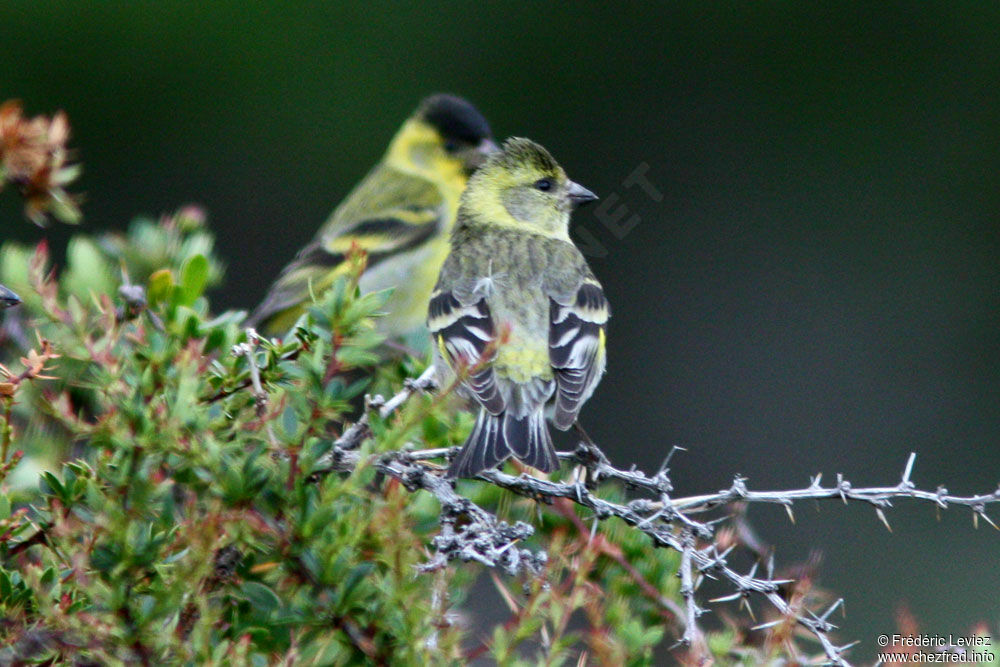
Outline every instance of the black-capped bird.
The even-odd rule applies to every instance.
[[[358,285],[364,293],[394,288],[392,297],[385,307],[386,315],[378,321],[380,331],[393,339],[423,332],[429,296],[448,250],[448,238],[456,216],[459,198],[471,173],[496,149],[487,121],[471,103],[456,96],[441,94],[426,98],[393,138],[385,155],[337,208],[309,244],[302,249],[279,276],[260,305],[252,313],[247,323],[274,335],[288,330],[302,313],[314,294],[318,295],[347,271],[346,255],[354,245],[367,252],[367,267]]]
[[[561,431],[571,427],[605,371],[605,338],[610,309],[600,285],[569,236],[570,213],[576,206],[596,200],[596,195],[571,180],[544,147],[527,139],[513,137],[474,174],[462,196],[450,250],[430,301],[428,322],[435,344],[435,362],[444,382],[454,371],[466,373],[460,389],[480,406],[474,429],[448,469],[448,477],[471,477],[512,457],[544,472],[556,470],[558,462],[546,422],[546,414]]]

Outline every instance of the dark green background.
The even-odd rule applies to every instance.
[[[655,469],[672,444],[688,448],[671,463],[678,495],[726,487],[735,473],[747,475],[752,489],[805,487],[812,472],[843,473],[858,486],[896,482],[909,451],[919,452],[914,480],[925,489],[944,483],[952,492],[992,491],[1000,478],[1000,187],[1000,5],[993,3],[759,3],[559,5],[537,3],[367,4],[7,2],[0,6],[0,98],[20,97],[31,114],[67,110],[86,172],[77,189],[86,192],[86,230],[123,226],[136,213],[160,214],[192,201],[206,205],[230,271],[215,301],[219,307],[250,307],[269,281],[380,154],[396,127],[426,93],[444,90],[466,95],[488,115],[498,136],[527,135],[547,145],[575,179],[640,218],[621,240],[600,222],[593,206],[575,218],[607,252],[592,262],[613,304],[609,372],[582,419],[619,464]],[[1000,628],[1000,532],[972,528],[968,512],[954,508],[937,521],[932,507],[900,502],[889,534],[866,507],[801,504],[793,527],[780,509],[753,507],[751,517],[764,540],[780,544],[778,562],[790,564],[822,552],[821,584],[846,596],[845,637],[862,639],[854,657],[872,658],[877,633],[894,631],[894,609],[905,601],[928,633],[963,633],[980,620]],[[11,192],[0,197],[0,227],[5,238],[65,240],[65,229],[37,230],[22,220]],[[641,164],[663,199],[657,202],[622,181]]]

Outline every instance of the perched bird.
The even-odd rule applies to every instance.
[[[429,296],[448,251],[448,236],[454,222],[460,196],[471,173],[496,149],[487,120],[465,99],[443,94],[426,98],[393,138],[384,157],[341,203],[311,241],[282,272],[247,322],[272,334],[286,331],[299,317],[313,294],[319,294],[347,270],[346,256],[354,245],[367,252],[367,267],[358,285],[365,292],[395,288],[379,326],[388,337],[403,337],[416,331],[426,336],[424,325]]]
[[[429,304],[428,325],[435,342],[435,360],[442,382],[464,367],[460,390],[480,405],[476,425],[447,472],[449,477],[472,477],[512,456],[544,472],[556,470],[558,462],[545,419],[547,412],[555,427],[565,431],[573,425],[584,402],[591,396],[605,369],[605,331],[610,312],[603,290],[569,236],[570,213],[577,206],[595,200],[597,195],[570,180],[545,148],[527,139],[513,137],[474,174],[463,193],[449,253]]]
[[[21,303],[21,299],[12,291],[0,284],[0,311],[10,307],[15,306]]]

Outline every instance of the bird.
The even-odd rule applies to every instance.
[[[393,137],[384,156],[341,202],[313,238],[282,271],[262,301],[247,319],[247,324],[275,336],[289,330],[315,295],[319,295],[350,268],[347,256],[355,247],[367,253],[367,264],[358,284],[362,292],[367,293],[391,288],[395,289],[378,321],[379,331],[389,338],[404,339],[413,333],[426,339],[425,318],[430,294],[448,249],[449,234],[456,216],[458,201],[470,175],[496,148],[488,122],[476,107],[466,100],[450,94],[435,94],[424,99]]]
[[[435,373],[442,387],[459,378],[458,392],[470,398],[479,411],[473,429],[445,474],[448,479],[473,477],[513,457],[545,473],[559,468],[546,418],[559,430],[569,430],[599,382],[606,368],[606,330],[611,311],[603,289],[569,235],[570,213],[578,206],[597,200],[596,194],[569,179],[564,170],[544,147],[526,138],[511,138],[472,176],[461,200],[448,254],[428,306],[428,325],[434,344]]]
[[[16,293],[2,285],[0,285],[0,311],[17,305],[21,303],[21,300]]]

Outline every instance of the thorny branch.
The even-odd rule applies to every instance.
[[[253,396],[255,401],[256,413],[258,418],[262,416],[266,408],[268,395],[264,390],[260,380],[260,373],[257,364],[252,359],[256,342],[259,338],[258,334],[252,329],[247,329],[247,335],[248,341],[235,345],[231,351],[232,355],[238,357],[246,357],[252,362],[248,364],[250,375],[250,382],[253,389]]]
[[[367,408],[372,409],[378,409],[380,418],[385,419],[408,400],[414,393],[428,390],[434,387],[434,366],[430,365],[416,380],[407,380],[402,391],[388,400],[384,400],[380,395],[366,399]],[[372,435],[367,411],[361,418],[341,435],[334,444],[336,448],[347,450],[356,449],[364,440]]]
[[[704,577],[725,580],[736,589],[734,593],[709,602],[739,601],[748,603],[751,596],[764,597],[783,619],[755,627],[762,630],[791,618],[819,641],[830,664],[849,665],[844,653],[855,643],[838,646],[828,636],[837,627],[828,619],[844,602],[839,600],[821,614],[795,608],[783,595],[779,587],[792,582],[773,578],[773,560],[769,563],[767,577],[756,576],[757,564],[745,575],[729,566],[726,559],[732,548],[720,552],[713,541],[715,525],[727,518],[699,521],[690,516],[735,503],[778,503],[790,513],[795,500],[852,499],[873,504],[879,519],[889,527],[884,513],[896,497],[928,501],[945,510],[950,505],[970,506],[976,526],[980,518],[997,528],[986,512],[986,505],[1000,502],[1000,490],[967,497],[952,495],[943,486],[932,492],[918,489],[910,479],[916,455],[911,453],[899,483],[893,486],[856,488],[839,473],[835,485],[824,487],[818,474],[806,488],[782,491],[750,491],[745,478],[736,477],[730,487],[715,493],[672,499],[667,461],[652,477],[634,468],[625,471],[612,466],[602,451],[587,439],[571,452],[559,452],[559,458],[577,463],[587,474],[570,482],[558,482],[523,474],[515,476],[496,470],[483,471],[478,478],[515,493],[550,505],[557,498],[565,498],[592,511],[599,521],[615,516],[649,536],[655,546],[673,549],[681,554],[681,591],[685,601],[685,631],[680,643],[697,649],[704,640],[696,620],[705,610],[699,606],[695,594]],[[500,567],[512,574],[524,570],[538,574],[546,562],[545,554],[517,548],[516,543],[532,535],[534,528],[521,522],[512,526],[455,492],[453,483],[443,478],[443,469],[426,461],[454,456],[458,449],[398,450],[376,455],[375,466],[384,474],[397,479],[410,491],[427,490],[441,502],[441,532],[434,540],[435,554],[421,569],[435,572],[453,560],[476,561],[490,567]],[[332,470],[352,470],[360,461],[359,445],[372,435],[367,416],[345,431],[334,445]],[[379,409],[379,417],[386,419],[415,393],[433,386],[433,371],[431,367],[392,398],[371,397],[368,406]],[[600,481],[612,480],[655,497],[633,499],[623,504],[602,499],[593,493]],[[709,543],[699,549],[698,540]],[[457,528],[459,517],[467,520]]]
[[[703,611],[697,604],[695,578],[693,574],[692,560],[695,549],[695,537],[691,530],[685,529],[682,533],[682,542],[683,546],[679,574],[682,581],[680,591],[685,601],[685,629],[681,642],[692,649],[695,658],[700,664],[708,661],[707,648],[704,644],[704,639],[696,621]]]

